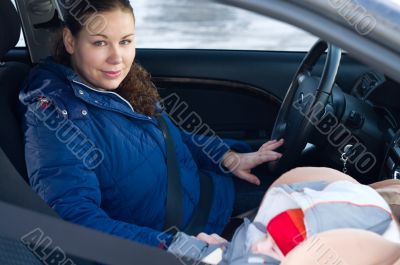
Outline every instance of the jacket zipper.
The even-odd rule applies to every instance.
[[[97,92],[107,94],[111,94],[115,95],[127,104],[133,112],[135,112],[131,104],[125,99],[118,94],[114,92],[110,91],[102,91],[94,89],[85,84],[82,83],[74,80],[71,80],[75,83],[82,85],[91,90]]]
[[[126,100],[118,94],[114,92],[108,91],[102,91],[94,89],[87,85],[83,83],[73,80],[71,81],[77,84],[81,85],[95,92],[106,94],[111,94],[115,95],[129,106],[133,113],[132,113],[134,118],[140,119],[143,120],[151,120],[151,117],[146,115],[147,119],[145,119],[141,117],[136,117],[138,116],[134,114],[136,113],[134,110],[131,104]],[[121,113],[127,115],[121,111],[118,111]],[[153,122],[154,124],[154,121]]]

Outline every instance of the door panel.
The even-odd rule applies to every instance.
[[[234,51],[206,50],[174,50],[142,49],[138,51],[137,60],[152,74],[154,82],[159,89],[162,97],[175,93],[188,105],[187,113],[193,111],[201,117],[202,121],[211,127],[220,137],[239,139],[248,141],[255,148],[269,138],[281,102],[293,76],[305,53],[291,52]],[[337,81],[343,89],[349,90],[362,72],[368,68],[344,54]],[[321,74],[323,67],[323,57],[315,69],[315,74]]]
[[[204,79],[174,78],[153,78],[163,99],[175,92],[179,97],[179,103],[183,105],[171,114],[174,121],[178,124],[185,124],[184,120],[189,117],[192,112],[198,114],[201,120],[198,124],[205,124],[211,127],[217,135],[224,138],[241,139],[245,139],[255,148],[261,143],[265,142],[271,133],[271,129],[280,104],[278,100],[265,91],[248,85],[230,82]]]

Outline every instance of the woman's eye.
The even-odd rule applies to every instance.
[[[98,46],[105,46],[106,45],[105,41],[97,41],[93,43],[95,44],[93,45]]]
[[[128,45],[133,41],[129,40],[123,40],[119,43],[121,44],[124,45]]]

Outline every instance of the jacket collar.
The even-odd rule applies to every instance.
[[[134,111],[134,110],[131,104],[117,93],[110,91],[103,91],[92,87],[84,83],[77,73],[72,69],[68,67],[61,64],[56,63],[52,57],[46,58],[42,64],[42,67],[51,72],[62,78],[69,83],[74,92],[75,96],[79,98],[87,103],[95,106],[101,108],[118,112],[134,118],[145,120],[151,120],[151,117],[145,115]]]

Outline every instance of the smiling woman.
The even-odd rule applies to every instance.
[[[224,140],[216,136],[193,135],[175,126],[161,106],[160,97],[147,72],[135,62],[135,20],[132,8],[127,0],[84,0],[67,5],[67,1],[59,1],[65,9],[62,26],[56,39],[53,55],[43,60],[33,69],[19,97],[23,105],[25,137],[25,154],[29,180],[34,190],[65,220],[135,241],[164,248],[172,241],[174,233],[161,233],[163,229],[179,228],[195,235],[202,230],[208,233],[221,233],[231,214],[236,211],[244,212],[258,206],[264,190],[255,188],[250,191],[254,196],[244,204],[235,201],[235,194],[249,194],[247,190],[234,185],[234,180],[260,185],[260,181],[250,170],[263,163],[280,158],[280,154],[273,150],[283,145],[283,141],[268,141],[254,153],[247,144],[238,141]],[[103,25],[98,31],[91,23],[96,17],[101,19]],[[208,197],[206,209],[202,207],[204,195]],[[196,143],[206,140],[207,150]],[[171,159],[175,159],[175,166],[170,164]],[[191,230],[192,223],[197,225]]]
[[[92,49],[73,62],[58,63],[55,57],[45,59],[50,53],[49,34],[62,18],[63,9],[55,6],[56,0],[15,0],[19,8],[20,18],[15,12],[10,0],[0,0],[1,12],[7,2],[15,20],[0,14],[0,33],[13,31],[0,39],[2,45],[0,70],[2,94],[0,108],[2,122],[0,142],[0,160],[10,167],[0,166],[0,199],[36,212],[57,215],[65,220],[128,239],[122,247],[110,239],[100,239],[94,234],[84,234],[85,228],[65,222],[72,230],[35,220],[28,213],[22,218],[9,207],[0,206],[0,240],[13,232],[18,243],[24,234],[38,228],[64,251],[83,257],[88,254],[100,264],[129,264],[133,262],[147,264],[173,263],[158,254],[159,250],[146,251],[144,244],[165,247],[172,238],[160,232],[165,230],[168,171],[164,137],[158,123],[158,115],[149,115],[124,94],[113,84],[123,73],[124,60],[133,55],[123,49],[134,46],[124,28],[118,33],[106,28],[104,32],[83,31],[78,34],[65,34],[70,53],[64,49],[64,54],[70,57],[86,48]],[[179,116],[180,129],[188,129],[192,133],[203,133],[207,136],[184,133],[169,122],[173,138],[177,143],[177,161],[183,190],[181,227],[188,223],[201,197],[198,169],[212,180],[213,202],[204,232],[215,238],[235,210],[253,205],[257,198],[249,191],[255,186],[223,172],[215,161],[226,161],[230,149],[240,152],[249,152],[247,142],[252,148],[248,156],[253,157],[269,138],[278,113],[292,80],[297,80],[307,87],[316,88],[326,67],[324,52],[314,66],[298,78],[293,76],[306,54],[301,52],[251,51],[248,45],[256,44],[255,49],[266,49],[275,43],[274,49],[294,49],[296,41],[303,42],[303,38],[285,26],[280,26],[272,20],[256,16],[260,22],[250,22],[251,15],[247,11],[216,5],[209,9],[208,1],[179,0],[157,1],[134,0],[136,20],[134,33],[141,47],[168,47],[249,49],[250,51],[182,49],[138,49],[134,58],[153,74],[153,80],[163,98],[173,94],[178,99],[171,105]],[[309,138],[299,135],[299,126],[292,126],[292,136],[309,142],[297,161],[292,158],[293,165],[326,166],[340,170],[345,169],[361,183],[365,184],[387,178],[398,178],[400,173],[400,85],[400,42],[394,42],[400,35],[394,28],[399,20],[398,7],[387,12],[365,5],[371,3],[381,6],[392,2],[378,0],[356,1],[377,18],[377,26],[368,36],[360,35],[347,19],[342,17],[340,8],[329,3],[350,3],[350,0],[322,1],[289,1],[231,0],[244,8],[253,2],[253,10],[298,26],[349,52],[342,55],[331,93],[324,114],[347,128],[349,133],[333,142],[330,133],[322,134],[314,123]],[[368,173],[362,173],[350,154],[335,144],[348,142],[361,144],[376,157],[376,164]],[[252,170],[247,162],[237,173],[249,180],[252,174],[261,180],[260,190],[266,189],[278,174],[272,177],[266,164]],[[82,4],[120,1],[126,3],[130,0],[60,0],[59,2],[81,4],[74,11],[83,12]],[[19,35],[19,19],[23,25],[27,48],[13,49]],[[355,253],[372,252],[370,243],[350,253],[348,265],[354,260]],[[271,142],[263,146],[269,158],[278,155],[272,149],[281,143]],[[399,195],[391,196],[394,187],[387,187],[385,191],[395,207],[399,206]],[[133,255],[113,262],[108,257],[120,257],[121,248]],[[0,257],[14,261],[7,248],[0,248]],[[20,179],[18,174],[9,174],[17,170],[30,184],[7,181]],[[131,79],[148,80],[149,75],[136,73]],[[119,8],[115,24],[126,15]],[[369,214],[363,221],[379,218],[380,214]],[[293,147],[285,136],[285,151]],[[209,141],[209,136],[220,137],[220,141]],[[346,241],[348,234],[343,234],[338,242]],[[274,229],[272,222],[271,233],[288,230]],[[326,123],[318,118],[318,124],[325,127]],[[28,71],[32,72],[22,88]],[[82,254],[74,252],[79,244]],[[225,137],[243,141],[225,141]],[[229,239],[229,231],[220,235]],[[306,118],[300,110],[298,119]],[[93,57],[100,49],[106,52]],[[22,104],[16,105],[19,93]],[[303,99],[300,92],[293,98]],[[145,29],[156,29],[142,35]],[[326,174],[319,174],[322,180],[326,180]],[[388,246],[379,253],[387,254]],[[230,46],[231,40],[236,41],[236,46]],[[207,37],[198,41],[192,37]],[[360,264],[373,263],[371,259]],[[328,12],[318,6],[325,5]]]
[[[102,90],[114,90],[123,97],[130,107],[147,115],[153,115],[155,111],[155,104],[159,99],[158,94],[148,78],[147,72],[134,62],[136,52],[135,45],[135,18],[130,4],[99,3],[94,6],[82,1],[80,13],[77,7],[81,4],[73,5],[64,16],[66,27],[64,27],[56,42],[54,53],[55,60],[60,63],[73,68],[78,74],[86,85]],[[120,8],[111,12],[106,10],[120,6]]]

